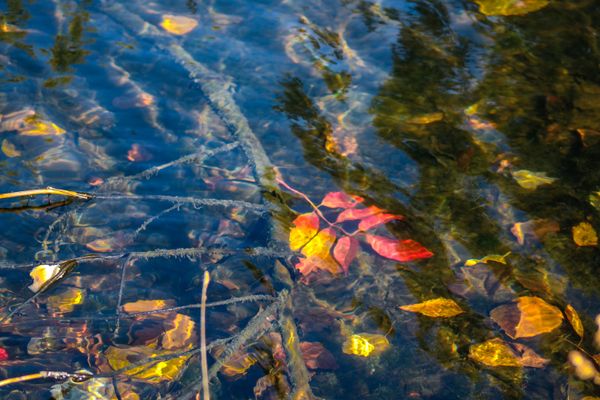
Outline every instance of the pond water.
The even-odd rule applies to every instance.
[[[202,377],[208,374],[212,399],[593,399],[600,395],[600,336],[595,316],[600,313],[600,253],[597,235],[600,223],[600,6],[596,0],[162,0],[0,0],[0,194],[0,259],[0,396],[4,399],[200,399]],[[71,191],[63,192],[13,193],[49,187]],[[202,369],[202,335],[207,346],[207,372]],[[207,282],[207,306],[203,312],[202,290]]]

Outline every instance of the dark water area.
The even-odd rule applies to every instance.
[[[0,0],[0,397],[4,399],[200,399],[202,395],[202,289],[209,272],[205,317],[208,369],[211,399],[600,399],[600,253],[597,235],[600,225],[600,2],[592,0],[318,0],[163,0]],[[69,191],[8,194],[50,187]]]

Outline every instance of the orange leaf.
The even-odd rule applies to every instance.
[[[164,309],[167,308],[172,307],[176,304],[174,300],[139,300],[139,301],[127,303],[123,305],[123,311],[127,313],[131,313],[144,312]],[[162,314],[157,314],[155,315],[159,316]]]
[[[565,307],[565,314],[568,320],[572,326],[574,330],[580,338],[583,338],[584,330],[582,322],[576,310],[569,304]]]
[[[358,228],[361,231],[365,231],[376,226],[386,223],[393,220],[401,220],[404,218],[401,216],[391,214],[382,213],[380,214],[376,214],[365,218],[360,221]]]
[[[334,275],[340,273],[339,267],[335,260],[329,256],[323,258],[316,256],[312,256],[307,258],[301,258],[299,262],[295,266],[301,274],[305,276],[313,272],[320,270],[324,270],[328,271]]]
[[[363,201],[363,198],[356,196],[352,196],[342,192],[330,192],[322,199],[321,205],[330,208],[352,208]]]
[[[371,206],[367,208],[355,209],[356,208],[351,209],[347,209],[338,215],[336,222],[342,222],[351,220],[355,220],[362,219],[385,211],[375,206]]]
[[[434,254],[417,242],[409,239],[400,241],[380,236],[366,234],[366,242],[372,247],[375,252],[384,257],[402,262],[407,262],[415,260],[429,258]]]
[[[319,226],[319,219],[315,212],[302,214],[293,221],[295,227],[290,230],[290,234],[289,241],[291,250],[298,250],[309,242],[310,239],[314,237],[318,230]]]
[[[165,14],[162,18],[160,25],[162,28],[171,33],[177,35],[184,35],[190,32],[195,29],[198,24],[196,20],[188,17],[182,16],[171,15]]]
[[[340,239],[337,242],[333,252],[333,255],[336,261],[341,265],[344,272],[346,275],[348,272],[349,266],[356,256],[358,249],[358,240],[353,237],[345,236]]]
[[[407,311],[420,313],[426,316],[437,318],[453,317],[464,312],[458,304],[454,300],[443,298],[435,298],[437,299],[428,300],[424,302],[410,305],[400,306],[400,309]]]
[[[530,337],[553,331],[562,324],[563,316],[561,311],[556,307],[549,304],[539,297],[529,296],[525,296],[517,299],[514,303],[500,306],[491,311],[491,318],[495,322],[505,331],[508,336],[514,339],[525,337]]]

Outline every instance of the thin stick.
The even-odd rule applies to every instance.
[[[43,189],[37,189],[21,191],[8,193],[0,194],[0,199],[4,199],[20,197],[25,197],[37,195],[60,195],[82,199],[87,200],[91,199],[93,197],[91,194],[83,193],[49,187]]]
[[[207,360],[206,341],[206,309],[207,291],[208,285],[210,281],[210,276],[208,271],[205,271],[204,274],[202,291],[201,304],[201,322],[201,363],[202,375],[203,397],[204,400],[210,400],[209,383]]]
[[[0,387],[6,386],[11,384],[33,380],[38,379],[44,379],[48,378],[58,380],[62,380],[70,378],[77,382],[82,382],[91,378],[92,378],[92,375],[88,373],[72,373],[60,371],[39,371],[41,372],[26,375],[18,377],[5,379],[0,382]]]

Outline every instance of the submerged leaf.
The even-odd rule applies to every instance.
[[[60,135],[65,133],[66,131],[58,126],[52,122],[41,119],[37,115],[33,115],[23,119],[26,125],[18,131],[19,133],[26,136],[56,135]]]
[[[292,223],[296,226],[290,230],[289,242],[291,250],[297,250],[307,244],[309,240],[315,236],[319,228],[319,218],[316,213],[312,212],[313,213],[300,214]]]
[[[491,311],[491,318],[495,322],[505,331],[508,336],[514,339],[535,336],[552,331],[561,325],[563,320],[562,312],[556,307],[549,304],[539,297],[531,296],[524,296],[517,299],[514,303],[500,306]]]
[[[138,379],[154,383],[159,383],[165,381],[174,381],[180,374],[187,360],[191,356],[183,356],[153,363],[151,359],[158,356],[168,355],[170,352],[156,350],[147,346],[123,347],[110,346],[104,353],[112,370],[117,370],[128,367],[133,363],[142,360],[147,359],[147,363],[139,367],[134,368],[124,372],[125,375]]]
[[[337,364],[332,354],[319,342],[300,342],[300,349],[306,366],[310,369],[333,369],[337,368]]]
[[[54,295],[48,297],[47,303],[50,309],[61,313],[65,313],[72,312],[75,306],[83,303],[84,300],[85,290],[79,288],[75,288],[71,287],[63,291],[58,294]]]
[[[522,15],[539,10],[546,6],[549,2],[549,0],[474,0],[480,6],[480,12],[489,16],[495,16],[499,15],[503,16]]]
[[[481,263],[487,264],[490,261],[506,265],[507,264],[506,259],[511,253],[512,252],[507,252],[506,254],[502,255],[493,254],[491,255],[486,256],[481,259],[470,259],[466,261],[464,265],[467,266],[472,266]]]
[[[569,361],[573,366],[575,368],[575,372],[579,379],[586,380],[596,378],[599,374],[593,362],[589,359],[582,353],[576,350],[572,350],[568,355]]]
[[[129,313],[134,313],[151,311],[164,309],[175,305],[175,300],[137,300],[139,301],[127,303],[122,306],[124,312]],[[157,315],[162,315],[160,314],[154,314]]]
[[[249,353],[242,349],[241,349],[232,354],[222,366],[220,372],[227,376],[232,377],[245,374],[247,370],[257,362],[257,357]],[[211,354],[217,359],[221,357],[227,346],[218,346],[211,351]]]
[[[8,157],[12,158],[21,156],[22,153],[18,150],[17,149],[14,144],[7,140],[9,139],[5,139],[2,141],[1,148],[2,152]]]
[[[379,354],[386,350],[389,346],[389,341],[385,336],[378,334],[361,333],[352,335],[346,339],[346,340],[343,344],[342,351],[347,354],[351,354],[366,357]]]
[[[530,190],[535,190],[539,186],[553,183],[557,179],[549,177],[543,172],[534,172],[526,170],[518,170],[511,173],[513,177],[521,187]]]
[[[338,240],[335,246],[333,253],[334,258],[341,266],[343,270],[347,275],[349,266],[356,256],[358,249],[358,240],[353,237],[345,236]]]
[[[573,239],[577,246],[596,246],[598,243],[598,238],[597,234],[595,230],[591,224],[587,222],[582,222],[576,226],[572,228]]]
[[[434,254],[417,242],[409,239],[405,240],[396,240],[380,236],[367,234],[365,237],[368,244],[372,247],[375,252],[384,257],[402,262],[406,262],[433,257]]]
[[[407,120],[406,122],[410,124],[422,125],[426,125],[429,124],[443,120],[444,116],[445,115],[441,112],[433,112],[435,113],[431,113],[419,115],[413,117]]]
[[[458,304],[454,300],[445,298],[435,298],[437,299],[428,300],[424,302],[410,305],[400,306],[401,310],[420,313],[428,317],[441,318],[452,317],[460,314],[464,312]]]
[[[27,288],[34,292],[38,292],[43,285],[48,281],[57,275],[60,271],[60,264],[55,264],[51,265],[43,264],[45,265],[40,265],[34,268],[30,273],[31,278],[33,279],[33,283]]]
[[[330,192],[322,199],[321,205],[330,208],[352,208],[363,201],[363,198],[359,197],[360,196],[349,195],[343,192]]]
[[[338,265],[332,257],[330,253],[332,245],[334,244],[336,237],[335,232],[330,227],[319,232],[302,250],[302,254],[307,257],[302,259],[295,267],[304,275],[306,275],[317,270],[326,270],[334,274],[336,274],[340,272]]]
[[[565,314],[567,318],[574,330],[581,339],[584,335],[584,328],[581,320],[576,310],[569,303],[565,308]]]
[[[505,342],[498,338],[494,338],[485,342],[470,346],[469,351],[469,358],[484,365],[494,367],[520,367],[521,365],[518,359],[510,348]]]
[[[198,24],[196,20],[188,17],[182,16],[171,15],[165,14],[162,18],[160,25],[163,29],[170,33],[177,35],[184,35],[190,32],[196,28]]]
[[[195,323],[190,316],[178,313],[172,321],[168,321],[174,326],[172,328],[167,330],[163,336],[161,344],[163,348],[170,350],[186,348],[192,346],[196,340],[196,334]]]

